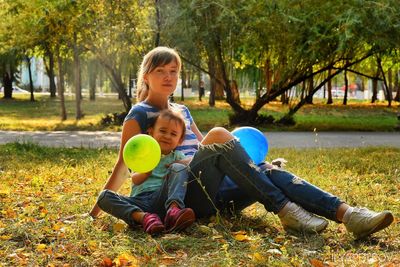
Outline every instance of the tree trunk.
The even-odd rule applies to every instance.
[[[159,3],[160,5],[160,0],[155,0],[155,5],[156,17],[155,15],[156,21],[156,26],[155,43],[155,47],[158,47],[160,45],[160,41],[161,25],[161,19],[160,8]]]
[[[123,83],[120,70],[118,69],[114,66],[109,65],[104,59],[100,58],[98,58],[100,62],[104,67],[110,79],[115,90],[117,90],[118,94],[122,101],[126,112],[129,112],[132,106],[131,100],[127,94],[124,83]]]
[[[327,83],[328,98],[327,103],[328,104],[333,104],[332,91],[332,79],[329,79]],[[331,67],[328,71],[328,77],[331,76],[332,72],[332,71]]]
[[[96,61],[94,60],[90,60],[88,66],[89,84],[89,98],[92,102],[93,101],[95,100],[96,88],[97,76],[98,70],[98,66]]]
[[[49,78],[49,84],[50,88],[49,89],[50,93],[50,97],[55,97],[56,95],[55,74],[54,76],[54,55],[52,51],[48,48],[46,48],[46,54],[48,58],[49,62],[48,66],[45,61],[45,64],[46,72]]]
[[[34,96],[34,89],[32,77],[31,64],[31,58],[27,56],[25,58],[27,63],[29,79],[30,91],[30,101],[33,102],[35,101]]]
[[[210,90],[209,101],[209,105],[210,107],[214,107],[215,105],[215,89],[216,85],[215,84],[217,83],[215,77],[211,76],[210,79]],[[214,58],[213,58],[209,56],[208,61],[208,68],[210,73],[215,73],[215,67]]]
[[[184,68],[185,67],[184,64],[182,64],[181,69],[181,101],[184,101],[184,88],[186,88],[187,87],[186,82],[186,72]]]
[[[224,98],[224,85],[218,82],[216,82],[215,85],[215,99],[218,100],[223,100]],[[218,66],[220,65],[217,62],[216,69],[216,73],[215,71],[216,78],[221,81],[225,80],[223,78],[222,69],[221,71],[222,66]]]
[[[12,85],[13,75],[11,74],[6,70],[3,75],[4,96],[3,98],[7,99],[11,99],[12,97]]]
[[[65,90],[64,73],[62,58],[57,50],[58,75],[58,95],[60,99],[60,117],[61,121],[65,121],[67,119],[67,115],[66,111],[64,94]]]
[[[307,96],[309,96],[312,91],[313,91],[314,87],[314,80],[312,75],[308,80]],[[312,96],[310,97],[306,97],[306,103],[309,104],[313,104],[313,98]],[[312,74],[312,70],[311,68],[311,72]]]
[[[286,92],[282,93],[281,98],[281,104],[283,105],[287,105],[289,104],[289,100],[288,91],[284,91]]]
[[[74,33],[73,55],[74,67],[74,80],[75,90],[76,110],[76,119],[79,120],[84,117],[81,108],[81,98],[82,100],[81,93],[81,74],[80,65],[79,52],[77,42],[77,35],[78,34]]]
[[[386,76],[385,74],[381,63],[381,59],[378,57],[377,63],[378,61],[378,66],[380,70],[383,77],[384,84],[384,88],[386,92],[386,98],[388,102],[388,107],[391,107],[392,97],[392,93],[389,89],[388,82],[387,84]]]
[[[236,80],[232,80],[230,88],[231,88],[233,100],[237,103],[239,104],[241,103],[240,99],[240,95],[238,87]]]
[[[266,85],[267,95],[269,95],[272,89],[273,78],[273,70],[271,68],[271,61],[269,57],[268,57],[265,63],[265,65],[264,69],[265,69]]]
[[[347,105],[348,91],[348,84],[347,69],[345,69],[344,72],[345,92],[344,91],[343,105]]]
[[[394,90],[396,91],[396,95],[394,99],[395,101],[400,102],[400,91],[399,74],[399,69],[396,69],[394,75]]]

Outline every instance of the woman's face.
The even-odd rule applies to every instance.
[[[165,65],[156,67],[153,71],[144,75],[144,79],[149,88],[149,91],[152,93],[160,94],[168,96],[174,92],[176,88],[179,75],[178,69],[178,64],[174,61],[173,61]]]

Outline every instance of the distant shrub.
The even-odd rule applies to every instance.
[[[122,125],[127,114],[126,112],[121,112],[123,113],[113,113],[107,114],[103,117],[101,119],[100,124],[103,125],[115,125],[119,126]]]

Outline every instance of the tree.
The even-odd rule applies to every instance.
[[[344,66],[352,66],[361,59],[365,60],[377,53],[383,53],[399,46],[398,34],[393,39],[393,32],[400,33],[398,13],[399,7],[391,0],[377,2],[343,1],[327,1],[323,2],[312,0],[298,2],[288,1],[258,1],[254,0],[242,1],[212,1],[180,1],[174,7],[181,16],[179,21],[188,25],[196,25],[190,29],[195,32],[189,36],[198,36],[195,40],[208,57],[215,61],[208,69],[208,73],[223,87],[226,94],[226,100],[231,106],[234,112],[230,122],[245,123],[263,122],[263,118],[257,112],[266,104],[307,80],[323,73],[330,69],[337,69],[336,73],[341,72]],[[253,66],[263,70],[266,91],[257,98],[251,108],[246,108],[233,101],[228,80],[233,79],[234,72],[229,71],[229,64],[242,67]],[[311,101],[316,88],[321,88],[320,83],[308,88],[306,100]],[[180,43],[173,44],[180,47]]]

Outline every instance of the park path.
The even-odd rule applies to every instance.
[[[360,147],[373,146],[400,147],[400,132],[307,132],[269,132],[265,134],[268,140],[270,148],[274,147],[279,148],[308,148],[331,147]],[[45,146],[58,147],[84,147],[95,148],[104,147],[119,148],[120,132],[115,132],[97,131],[93,132],[83,131],[55,131],[51,132],[41,131],[0,131],[0,144],[15,142],[30,142]]]

